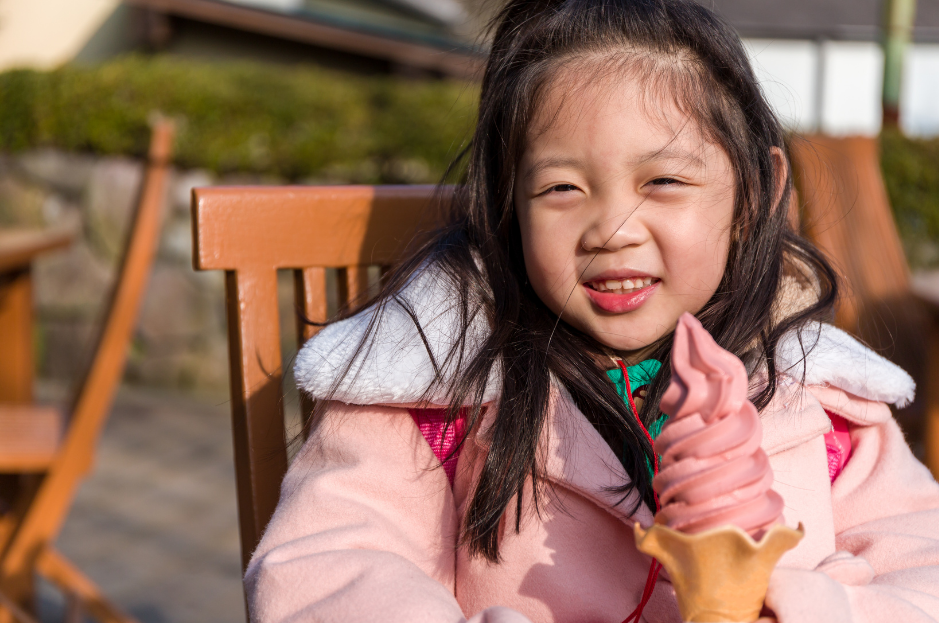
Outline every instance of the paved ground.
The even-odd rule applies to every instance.
[[[245,620],[241,583],[228,399],[195,398],[154,391],[124,388],[120,392],[99,449],[96,469],[80,490],[59,542],[60,549],[102,587],[107,596],[143,623],[237,623]],[[41,588],[40,611],[43,622],[61,620],[62,601],[50,586]],[[56,387],[40,387],[40,398],[54,398],[63,395]]]

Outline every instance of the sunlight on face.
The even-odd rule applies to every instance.
[[[573,326],[623,354],[642,349],[672,330],[682,312],[697,313],[715,292],[721,280],[727,259],[734,206],[734,175],[728,157],[720,147],[705,140],[698,126],[665,97],[652,101],[643,82],[624,76],[579,86],[562,76],[547,90],[528,137],[514,190],[527,273],[535,292],[550,309]]]

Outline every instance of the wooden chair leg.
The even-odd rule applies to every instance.
[[[40,554],[36,562],[36,571],[78,601],[82,610],[101,623],[138,623],[135,619],[121,610],[105,598],[95,583],[86,576],[60,553],[53,548],[49,547]]]
[[[22,567],[5,569],[0,586],[0,591],[3,595],[3,599],[0,603],[0,623],[12,623],[23,618],[17,613],[22,612],[31,616],[35,607],[35,578],[32,568],[27,565]]]
[[[16,601],[9,597],[0,590],[0,621],[12,621],[16,623],[38,623],[38,621],[17,604]]]

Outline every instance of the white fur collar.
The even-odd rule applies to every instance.
[[[297,355],[294,372],[299,388],[316,398],[329,397],[350,404],[449,404],[445,389],[458,368],[456,361],[446,361],[449,349],[459,332],[460,318],[454,284],[442,271],[425,269],[417,273],[394,301],[388,303],[380,316],[373,306],[350,318],[328,326],[306,343]],[[464,362],[475,356],[488,332],[488,324],[479,312],[467,331]],[[485,403],[498,399],[498,370],[491,375],[484,397]],[[435,379],[435,362],[444,380],[434,392],[426,392]],[[374,320],[368,346],[355,355]],[[411,314],[418,319],[423,332],[423,340]]]
[[[811,323],[802,328],[800,332],[792,331],[785,335],[777,345],[776,362],[778,372],[785,374],[806,385],[832,386],[863,398],[904,407],[912,402],[915,392],[915,382],[904,370],[877,354],[845,332],[831,325],[819,323]]]
[[[328,326],[305,344],[298,354],[294,372],[299,388],[317,398],[327,397],[350,404],[448,404],[445,387],[457,371],[458,363],[445,361],[449,346],[459,331],[459,313],[453,293],[456,286],[440,271],[431,269],[419,272],[403,290],[396,301],[389,303],[377,322],[375,308],[369,308],[351,318]],[[828,324],[812,323],[801,329],[801,344],[795,331],[784,336],[777,348],[777,371],[805,384],[833,386],[863,398],[905,406],[913,400],[915,384],[909,375],[844,332]],[[465,362],[477,353],[489,329],[481,311],[471,324],[466,337]],[[496,400],[499,391],[498,370],[493,370],[484,397],[485,402]],[[375,324],[368,346],[354,356],[373,320]],[[435,378],[435,361],[443,380],[434,391],[428,392]],[[419,320],[426,340],[425,344],[409,311]]]

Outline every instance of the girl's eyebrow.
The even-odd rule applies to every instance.
[[[702,157],[684,149],[667,146],[667,147],[650,151],[638,157],[627,163],[630,168],[637,168],[650,162],[665,161],[678,161],[694,167],[704,167],[705,163]],[[529,180],[545,170],[552,168],[564,168],[583,169],[587,167],[581,159],[568,156],[551,156],[534,162],[524,174],[524,179]]]
[[[585,166],[582,160],[577,158],[566,156],[553,156],[536,161],[529,167],[524,176],[525,179],[530,179],[545,170],[551,168],[568,168],[583,169]]]
[[[669,146],[664,148],[648,152],[638,157],[630,163],[634,168],[651,162],[671,160],[680,161],[692,166],[703,167],[705,164],[703,158],[689,151],[682,149]]]

